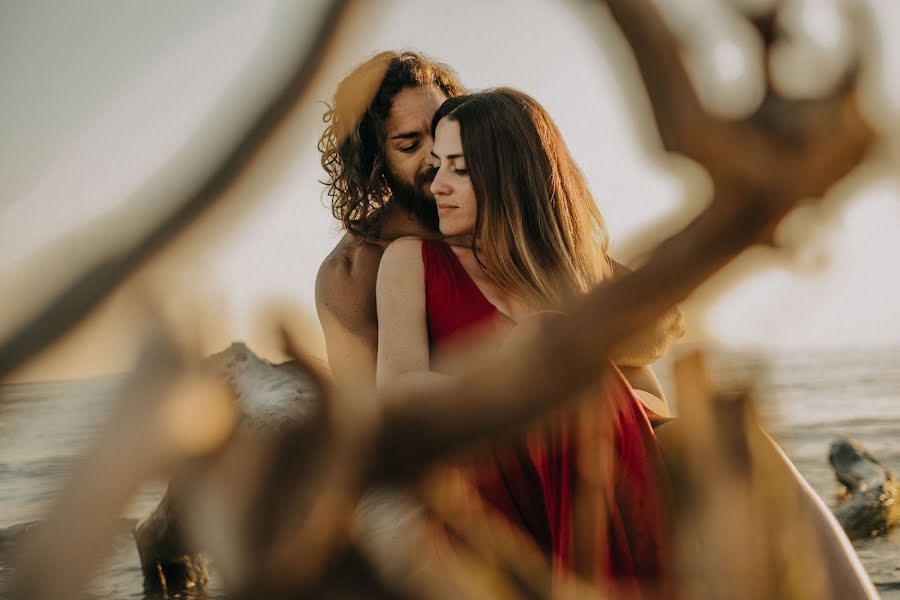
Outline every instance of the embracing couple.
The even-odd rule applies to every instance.
[[[379,386],[428,385],[430,380],[451,376],[442,370],[441,351],[476,331],[499,340],[516,335],[516,327],[538,318],[557,318],[554,311],[613,275],[603,220],[584,178],[547,112],[530,96],[508,88],[466,94],[452,71],[415,53],[381,53],[359,67],[341,83],[325,121],[329,124],[319,144],[334,214],[347,232],[319,270],[316,288],[317,307],[326,338],[329,359],[336,381]],[[598,568],[610,576],[658,577],[665,532],[657,481],[660,459],[651,424],[668,417],[663,394],[649,366],[684,329],[680,313],[675,309],[652,328],[624,345],[612,359],[622,370],[593,393],[603,397],[605,411],[578,409],[516,439],[487,450],[461,467],[483,504],[544,549],[555,570],[574,567],[575,531],[601,527],[608,542]],[[615,488],[599,490],[609,518],[576,524],[575,499],[583,455],[603,431],[608,433]]]
[[[512,340],[537,319],[565,318],[557,311],[622,269],[607,256],[607,233],[592,194],[552,120],[538,102],[522,92],[503,88],[468,94],[450,69],[413,52],[384,52],[363,63],[341,82],[325,118],[327,127],[319,143],[334,215],[347,232],[321,266],[316,280],[316,300],[332,371],[338,385],[427,386],[453,374],[441,355],[474,332],[502,344]],[[487,447],[447,468],[473,492],[467,496],[495,527],[498,522],[532,544],[553,568],[554,582],[569,572],[636,593],[638,583],[663,583],[669,530],[663,491],[664,469],[654,427],[669,417],[664,396],[650,366],[684,330],[682,316],[674,309],[623,344],[608,358],[616,367],[575,406],[513,438]],[[836,589],[852,590],[848,597],[866,597],[867,584],[822,506],[791,472],[816,518]]]

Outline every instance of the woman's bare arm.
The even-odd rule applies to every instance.
[[[376,287],[378,323],[378,345],[376,375],[378,388],[401,386],[427,386],[447,376],[430,371],[430,358],[427,331],[425,299],[424,267],[421,256],[421,241],[413,238],[402,238],[391,243],[385,251],[379,268]]]

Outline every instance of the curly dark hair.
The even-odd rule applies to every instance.
[[[333,100],[323,118],[327,126],[318,143],[322,165],[327,174],[324,184],[331,199],[333,213],[347,231],[364,237],[377,237],[379,233],[379,218],[381,210],[390,199],[391,193],[384,171],[385,167],[386,121],[395,96],[400,90],[426,85],[435,85],[449,97],[457,96],[465,91],[454,72],[450,68],[411,51],[397,52],[388,51],[379,53],[359,66],[339,84]]]

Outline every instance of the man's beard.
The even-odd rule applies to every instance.
[[[392,193],[392,201],[409,214],[423,227],[432,232],[439,232],[439,218],[434,198],[424,192],[423,188],[430,183],[434,175],[430,169],[424,172],[417,173],[413,185],[409,185],[386,170],[386,177]]]

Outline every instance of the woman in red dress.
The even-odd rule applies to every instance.
[[[431,189],[436,199],[442,235],[465,240],[463,246],[408,238],[392,242],[382,257],[377,286],[379,333],[377,373],[378,385],[428,385],[428,380],[452,376],[439,371],[438,352],[473,330],[488,330],[501,339],[521,323],[550,314],[611,275],[605,226],[583,176],[546,111],[528,95],[508,88],[448,99],[437,112],[433,122],[435,174]],[[651,423],[659,418],[633,391],[615,367],[609,366],[612,375],[593,387],[589,397],[511,441],[496,444],[458,466],[487,509],[541,550],[552,566],[554,585],[571,574],[604,586],[604,591],[635,597],[646,583],[657,586],[663,578],[663,553],[668,542],[662,490],[662,462]]]

